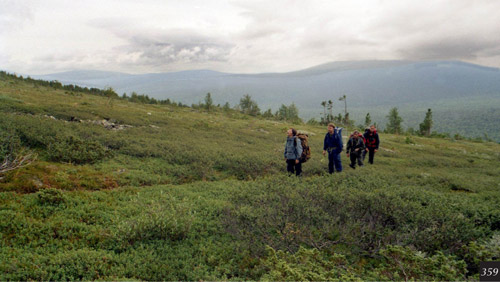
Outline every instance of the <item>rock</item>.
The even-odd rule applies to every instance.
[[[258,130],[258,131],[266,134],[269,134],[269,132],[261,128],[259,129]]]
[[[31,180],[33,185],[37,188],[40,189],[44,186],[43,182],[37,177],[33,177],[35,178],[31,178],[33,179]]]
[[[395,152],[397,151],[388,149],[381,147],[380,148],[380,149],[386,152],[393,153],[397,153]]]

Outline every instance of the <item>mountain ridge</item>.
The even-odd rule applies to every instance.
[[[232,105],[238,104],[241,97],[247,93],[256,101],[262,110],[270,108],[275,111],[283,104],[288,105],[294,102],[298,107],[302,118],[306,119],[314,118],[318,119],[323,111],[320,102],[332,100],[334,116],[344,112],[344,104],[337,99],[346,94],[348,111],[351,118],[357,121],[363,121],[366,113],[370,113],[373,121],[381,125],[387,123],[386,116],[390,108],[398,107],[404,120],[403,126],[417,128],[427,108],[432,108],[435,115],[435,128],[440,132],[458,133],[467,136],[478,136],[495,131],[495,140],[500,140],[500,127],[490,121],[500,120],[500,69],[471,64],[459,61],[343,61],[323,64],[301,70],[284,73],[241,74],[219,72],[208,70],[192,70],[177,72],[134,75],[110,73],[106,79],[106,73],[98,73],[102,78],[65,80],[63,75],[33,76],[36,78],[59,81],[65,84],[73,84],[97,88],[112,87],[118,94],[135,92],[159,99],[169,99],[187,104],[196,104],[203,101],[206,94],[210,93],[215,104],[228,102]]]
[[[80,74],[93,73],[108,76],[116,75],[131,76],[154,75],[168,75],[172,74],[205,72],[206,73],[215,73],[223,75],[251,76],[256,75],[287,75],[306,72],[317,73],[362,69],[371,69],[388,67],[404,65],[416,63],[438,63],[463,65],[485,70],[500,71],[500,68],[491,67],[455,60],[430,60],[424,61],[402,60],[354,60],[352,61],[333,61],[320,64],[314,66],[292,71],[282,72],[243,73],[236,72],[232,73],[218,71],[207,69],[194,69],[168,72],[144,73],[135,74],[123,72],[109,71],[86,69],[79,69],[67,71],[37,75],[30,75],[35,78],[51,76],[55,77],[62,76],[69,74]]]

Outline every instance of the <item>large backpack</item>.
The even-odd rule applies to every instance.
[[[301,163],[304,163],[311,158],[311,152],[310,148],[308,144],[308,135],[303,133],[300,133],[295,137],[300,139],[302,148],[302,153],[299,159]],[[294,145],[296,146],[297,144],[296,139],[294,139]]]

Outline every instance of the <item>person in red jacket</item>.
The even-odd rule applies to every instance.
[[[374,125],[371,125],[369,129],[366,130],[363,136],[365,140],[366,149],[363,153],[363,160],[364,160],[367,153],[369,154],[369,164],[373,164],[374,160],[374,156],[377,151],[378,151],[379,145],[379,137],[376,129]]]

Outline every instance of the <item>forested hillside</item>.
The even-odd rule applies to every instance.
[[[387,122],[386,115],[392,107],[399,107],[405,128],[417,128],[428,108],[433,108],[436,132],[455,134],[473,138],[487,136],[500,143],[500,124],[496,121],[500,120],[500,70],[457,61],[348,61],[329,63],[298,71],[282,73],[240,74],[223,73],[205,70],[133,75],[121,73],[89,71],[77,71],[40,76],[40,78],[93,87],[112,87],[119,93],[145,93],[157,99],[169,98],[191,105],[202,101],[207,92],[211,93],[216,104],[229,102],[233,107],[243,95],[249,94],[256,100],[264,111],[271,107],[275,112],[283,103],[287,105],[293,102],[299,107],[302,118],[306,120],[313,118],[319,119],[322,111],[321,101],[333,101],[334,116],[344,112],[344,102],[337,100],[345,94],[347,97],[347,109],[352,120],[362,123],[367,112],[382,129]]]
[[[381,146],[374,163],[354,170],[348,167],[347,158],[342,153],[343,173],[326,174],[328,161],[321,153],[326,128],[298,123],[294,124],[250,116],[235,110],[218,107],[194,109],[173,103],[146,104],[119,98],[109,92],[76,88],[72,90],[5,75],[0,76],[0,163],[20,167],[0,174],[0,280],[367,280],[457,280],[478,279],[479,262],[500,259],[500,145],[492,142],[475,142],[445,138],[428,138],[402,135],[380,134]],[[287,177],[283,155],[286,132],[291,126],[308,134],[313,157],[303,166],[303,177]],[[344,138],[355,128],[345,128]]]

